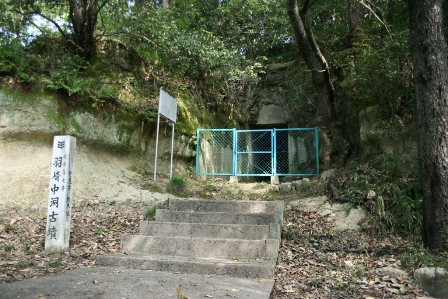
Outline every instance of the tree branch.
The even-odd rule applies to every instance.
[[[309,9],[319,0],[306,0],[304,3],[304,4],[301,10],[301,13],[306,14],[308,10]]]
[[[344,202],[350,202],[350,199],[340,197],[339,193],[337,189],[334,185],[335,184],[330,184],[329,186],[331,191],[332,191],[333,198],[335,201]]]
[[[108,0],[104,0],[103,3],[101,3],[98,7],[98,12],[100,12],[103,7],[110,1]]]
[[[119,32],[113,32],[106,34],[102,34],[99,36],[108,36],[123,35],[127,35],[135,37],[146,41],[151,44],[155,47],[159,46],[154,42],[148,38],[144,36],[136,34],[131,33],[129,32],[121,31]]]
[[[390,29],[388,25],[384,19],[379,12],[376,11],[377,10],[379,11],[379,9],[373,4],[369,1],[367,0],[358,0],[358,2],[368,9],[375,17],[385,28],[387,32],[390,36],[392,35],[392,31]]]
[[[33,22],[29,16],[37,15],[48,21],[54,25],[63,37],[67,40],[71,40],[70,38],[64,31],[57,22],[53,20],[48,17],[37,11],[33,11],[28,13],[24,13],[17,9],[14,9],[17,13],[23,16],[34,26],[39,30],[42,32],[42,29]]]

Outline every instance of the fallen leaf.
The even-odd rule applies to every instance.
[[[399,294],[401,292],[399,290],[392,288],[386,288],[386,290],[390,292],[395,294]]]
[[[22,218],[12,218],[10,221],[10,225],[12,225],[16,223],[18,221],[22,220]]]

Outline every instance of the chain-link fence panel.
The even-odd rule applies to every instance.
[[[199,129],[197,135],[196,175],[222,175],[245,176],[310,176],[319,174],[318,143],[318,128],[305,129],[295,128],[293,129],[253,130],[219,129]]]
[[[196,164],[196,173],[199,175],[233,175],[233,159],[234,129],[199,129],[197,132],[197,141]]]
[[[245,175],[249,176],[272,175],[273,158],[273,149],[272,142],[273,138],[272,134],[272,130],[237,130],[236,133],[237,146],[236,151],[236,168],[235,175]]]
[[[275,144],[276,148],[275,155],[275,175],[282,176],[309,176],[318,174],[318,142],[317,129],[314,128],[310,129],[275,129]]]

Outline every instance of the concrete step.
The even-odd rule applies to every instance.
[[[198,238],[221,238],[254,240],[267,239],[281,239],[281,229],[279,224],[272,223],[268,225],[253,225],[231,224],[189,223],[169,222],[149,221],[141,221],[139,232],[141,235],[156,236],[165,236],[169,237],[174,236],[180,236]]]
[[[215,201],[170,199],[168,209],[156,209],[156,221],[141,221],[140,226],[140,235],[122,235],[121,244],[121,254],[109,254],[97,256],[96,264],[107,266],[122,266],[130,268],[158,271],[166,271],[252,278],[273,279],[280,241],[284,202],[234,201]]]
[[[169,201],[169,210],[172,211],[207,212],[216,212],[239,213],[255,213],[259,214],[261,213],[270,214],[276,212],[284,212],[284,201],[244,201],[222,200],[193,200],[171,199]]]
[[[216,275],[246,278],[272,279],[274,277],[275,261],[250,260],[246,260],[210,258],[192,258],[175,256],[135,254],[108,254],[96,256],[97,264],[104,266],[123,267],[134,269],[158,271],[165,271],[179,273],[192,273],[204,275]]]
[[[229,239],[194,238],[186,237],[158,237],[138,235],[125,235],[121,237],[121,247],[123,252],[177,256],[203,258],[251,259],[274,260],[277,258],[279,242],[277,239],[255,240]]]
[[[259,225],[268,225],[271,223],[281,223],[282,219],[282,212],[275,212],[270,214],[260,213],[249,213],[215,212],[202,212],[180,211],[172,211],[168,209],[157,209],[156,212],[155,220],[161,222],[197,223],[224,224],[236,224]]]

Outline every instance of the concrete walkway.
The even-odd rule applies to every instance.
[[[147,299],[178,299],[176,285],[180,285],[184,296],[193,299],[211,298],[218,299],[240,298],[249,299],[268,299],[273,286],[273,279],[248,279],[223,276],[203,275],[191,273],[187,274],[178,274],[171,272],[166,272],[99,266],[92,268],[80,268],[53,275],[44,276],[39,278],[6,284],[0,284],[0,298],[5,299],[21,298],[32,299],[95,299]]]

